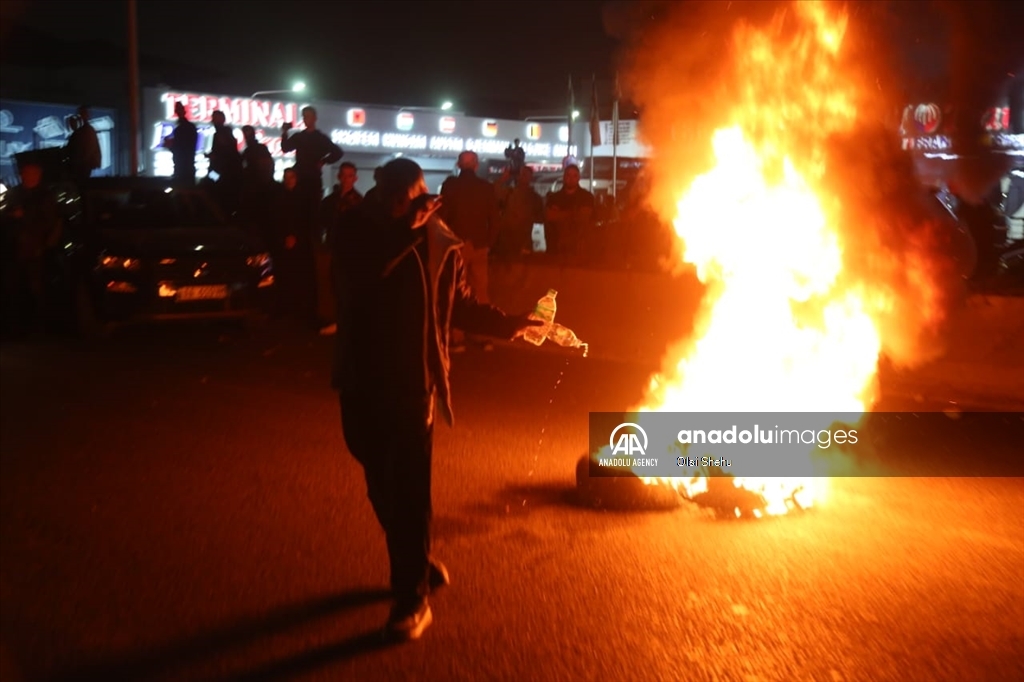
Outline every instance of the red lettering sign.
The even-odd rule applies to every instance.
[[[171,121],[177,119],[174,111],[175,105],[179,103],[184,104],[189,120],[197,124],[211,122],[214,111],[223,111],[229,125],[236,126],[251,125],[255,127],[280,128],[286,121],[295,124],[299,123],[297,103],[224,97],[186,93],[169,92],[161,96],[165,106],[165,120]]]

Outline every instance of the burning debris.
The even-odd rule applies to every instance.
[[[688,480],[690,484],[700,486],[691,496],[684,485],[662,485],[660,479],[644,478],[625,467],[605,467],[603,476],[592,476],[595,461],[593,456],[583,455],[576,466],[577,497],[580,502],[592,507],[610,510],[640,510],[663,511],[674,510],[688,502],[709,513],[709,518],[726,519],[758,519],[771,515],[766,511],[774,505],[764,491],[759,491],[737,484],[738,479],[713,466],[701,475]],[[807,510],[804,486],[784,483],[788,496],[779,497],[787,513]]]

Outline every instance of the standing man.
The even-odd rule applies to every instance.
[[[196,174],[195,157],[197,152],[198,132],[195,125],[188,120],[184,103],[176,102],[174,110],[179,122],[171,135],[165,138],[164,146],[172,151],[174,170],[173,176],[175,184],[186,187],[194,187]]]
[[[334,335],[337,331],[336,316],[336,306],[333,283],[333,254],[336,244],[339,224],[346,213],[358,207],[363,202],[363,197],[355,188],[358,177],[356,166],[349,162],[343,162],[339,168],[337,179],[339,184],[334,192],[323,200],[320,211],[321,239],[314,244],[317,267],[318,293],[318,315],[329,323],[320,329],[320,334],[326,336]]]
[[[73,178],[80,189],[91,176],[92,172],[102,166],[102,155],[97,133],[90,121],[88,108],[84,105],[79,107],[77,116],[73,121],[72,125],[74,129],[67,143],[67,152]]]
[[[533,187],[533,168],[525,165],[521,167],[514,187],[509,189],[507,185],[499,186],[499,204],[501,208],[501,226],[496,247],[502,257],[517,257],[532,252],[532,232],[534,224],[543,222],[544,210],[544,200]]]
[[[545,212],[545,238],[548,251],[560,258],[570,262],[577,261],[584,251],[584,241],[592,237],[595,202],[593,194],[580,187],[580,171],[578,166],[570,164],[563,171],[563,187],[558,191],[548,195]]]
[[[282,130],[282,143],[281,148],[284,153],[296,152],[295,168],[298,178],[298,190],[310,199],[310,218],[323,196],[322,172],[323,166],[334,164],[343,157],[343,151],[325,134],[316,128],[317,112],[312,106],[305,106],[301,112],[305,129],[289,136],[292,125],[289,121],[284,124]]]
[[[281,148],[284,153],[296,152],[294,169],[297,175],[297,188],[299,205],[298,224],[305,232],[304,238],[307,243],[316,243],[318,234],[318,212],[323,195],[322,172],[323,167],[337,162],[343,157],[343,151],[325,134],[316,128],[317,112],[312,106],[307,106],[302,109],[302,117],[305,129],[289,136],[292,127],[290,122],[285,123],[282,130],[282,143]],[[311,301],[312,322],[318,330],[329,325],[330,321],[322,319],[316,312],[315,301]],[[316,266],[312,250],[310,250],[308,268],[310,273],[315,272]],[[313,293],[315,297],[315,280]]]
[[[244,185],[259,184],[264,181],[266,176],[273,178],[274,164],[272,156],[266,145],[257,140],[255,128],[249,124],[242,128],[243,137],[246,145],[241,155],[244,172]]]
[[[480,301],[484,303],[489,302],[488,267],[489,253],[496,241],[499,229],[498,203],[495,189],[491,184],[477,176],[479,161],[476,153],[468,151],[460,154],[458,160],[459,175],[445,181],[440,192],[443,199],[440,216],[464,243],[462,256],[466,266],[466,275],[471,287]],[[453,350],[457,352],[464,349],[462,339],[457,337]],[[485,349],[491,349],[489,342],[481,342]]]
[[[383,166],[377,199],[347,214],[338,233],[338,328],[333,385],[339,393],[344,437],[349,450],[364,468],[369,499],[386,536],[394,602],[384,635],[401,640],[417,639],[433,620],[427,595],[449,582],[446,568],[430,558],[431,480],[432,438],[435,406],[451,425],[448,340],[452,326],[511,339],[537,323],[523,316],[508,317],[495,307],[479,302],[467,280],[461,253],[463,245],[435,215],[439,201],[429,196],[421,167],[409,159],[398,158]]]
[[[226,116],[223,111],[214,111],[211,117],[215,132],[213,137],[211,150],[207,154],[209,161],[210,171],[217,174],[216,186],[217,194],[227,212],[231,213],[237,206],[241,189],[241,183],[243,167],[241,154],[238,149],[238,142],[234,136],[232,128],[227,125]]]

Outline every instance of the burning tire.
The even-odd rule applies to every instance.
[[[592,458],[585,454],[576,464],[577,500],[587,506],[601,509],[614,510],[656,511],[678,509],[687,501],[715,518],[725,520],[748,519],[761,519],[771,515],[766,510],[769,505],[765,497],[757,492],[735,485],[733,476],[715,475],[707,477],[707,489],[690,497],[686,496],[682,490],[667,484],[654,481],[647,482],[626,468],[606,468],[610,475],[593,478],[590,474]],[[799,488],[786,503],[789,515],[807,510],[798,501]]]
[[[590,477],[590,455],[584,455],[578,462],[576,469],[577,489],[577,498],[580,503],[595,508],[614,510],[670,510],[680,508],[684,498],[676,491],[669,486],[648,484],[627,469],[614,470],[615,475],[604,477]]]

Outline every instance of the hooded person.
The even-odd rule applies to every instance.
[[[364,469],[370,502],[385,533],[395,603],[384,631],[387,637],[402,640],[418,638],[433,619],[427,596],[448,581],[447,570],[430,556],[432,435],[436,410],[449,422],[453,423],[449,378],[449,344],[452,327],[504,339],[518,338],[527,327],[540,324],[524,316],[508,316],[492,305],[480,303],[467,282],[461,251],[462,243],[435,214],[441,201],[428,193],[422,170],[414,161],[399,157],[382,168],[376,196],[345,215],[338,227],[336,243],[338,324],[333,385],[339,394],[343,434],[349,451]]]

